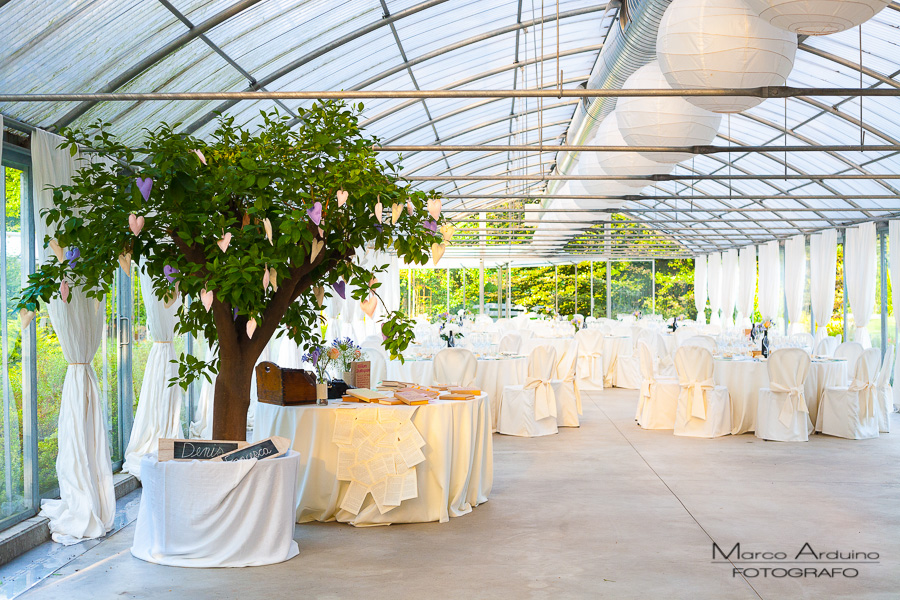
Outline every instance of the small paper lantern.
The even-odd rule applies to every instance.
[[[777,27],[800,35],[827,35],[853,28],[872,18],[889,4],[891,0],[745,0],[749,6],[758,12],[762,18]]]
[[[777,27],[760,17],[744,0],[674,0],[665,12],[658,29],[657,54],[660,68],[670,85],[675,89],[746,88],[784,85],[792,69],[797,48],[797,36]],[[687,97],[690,103],[714,112],[727,113],[741,112],[762,103],[763,98],[739,97]]]
[[[681,146],[708,145],[714,140],[722,119],[721,115],[696,106],[679,97],[623,97],[617,101],[615,113],[620,132],[628,146]],[[636,71],[626,82],[622,89],[671,89],[657,62],[653,61]],[[639,153],[654,162],[676,163],[690,159],[694,154],[670,152],[666,153]]]
[[[635,152],[617,152],[582,152],[579,165],[581,173],[590,174],[606,174],[614,176],[646,176],[670,173],[675,165],[668,163],[662,163],[650,160]],[[619,130],[616,111],[612,112],[600,125],[593,139],[589,141],[586,145],[603,146],[627,146]],[[632,188],[642,188],[649,184],[650,180],[623,180],[598,183],[615,184]]]

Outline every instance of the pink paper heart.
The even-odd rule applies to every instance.
[[[441,199],[438,198],[434,199],[429,199],[427,205],[428,212],[433,219],[437,220],[440,216],[442,208],[442,204]]]
[[[202,304],[207,312],[209,312],[211,308],[214,298],[214,294],[212,290],[202,289],[200,293],[200,299]]]
[[[251,318],[247,323],[246,330],[248,338],[252,338],[257,328],[257,323],[255,319]]]
[[[70,288],[68,282],[64,280],[60,285],[60,295],[63,302],[67,302],[70,292]]]
[[[317,229],[319,237],[324,237],[324,230],[320,227],[317,228]]]
[[[370,295],[367,299],[361,302],[361,307],[364,313],[371,318],[374,314],[377,307],[377,299],[375,295]]]
[[[414,212],[414,207],[411,201],[409,199],[406,204],[408,215],[412,216]]]
[[[201,163],[205,166],[207,165],[207,162],[204,155],[201,150],[197,149],[194,150],[194,151],[198,157]]]
[[[270,283],[270,274],[267,267],[266,269],[265,267],[262,282],[264,291],[267,291],[268,288]]]
[[[343,206],[346,202],[348,198],[348,192],[342,189],[337,192],[336,198],[337,196],[337,203],[339,207]]]
[[[322,206],[321,202],[315,202],[312,208],[307,210],[308,215],[312,222],[317,226],[321,223],[322,215]]]
[[[383,206],[379,200],[375,206],[374,214],[380,225],[383,219]]]
[[[342,299],[346,299],[346,285],[345,280],[341,279],[332,286],[334,290]]]
[[[145,223],[145,219],[144,216],[137,216],[134,214],[130,214],[128,220],[130,229],[135,236],[139,235]]]
[[[227,232],[221,239],[216,242],[222,252],[226,251],[229,245],[232,238],[231,232]]]
[[[137,186],[139,190],[145,201],[148,201],[153,184],[153,180],[149,177],[145,178],[137,177],[136,180]]]

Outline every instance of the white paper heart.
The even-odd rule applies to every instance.
[[[263,224],[266,236],[269,241],[271,245],[274,245],[273,238],[273,232],[271,223],[269,219],[267,218],[263,219]]]
[[[408,199],[406,204],[408,215],[412,216],[414,212],[414,207],[411,201],[409,200]]]
[[[128,219],[129,223],[129,227],[132,232],[135,236],[139,235],[145,223],[145,218],[142,216],[138,216],[131,214]]]
[[[446,248],[446,244],[442,243],[441,244],[433,243],[431,247],[433,263],[434,266],[436,266],[444,254]]]
[[[69,296],[70,290],[68,282],[64,280],[60,285],[60,295],[63,302],[67,302]]]
[[[319,253],[324,249],[324,241],[320,240],[314,239],[312,243],[311,253],[310,258],[310,263],[314,262]]]
[[[130,252],[126,252],[119,255],[118,260],[120,267],[130,278],[131,274],[131,268],[132,256]]]
[[[212,290],[202,289],[200,293],[200,299],[202,304],[207,312],[209,312],[211,308],[214,298],[214,294]]]
[[[179,294],[176,283],[176,289],[165,296],[164,301],[164,305],[167,309],[172,307],[178,299]]]
[[[195,149],[194,151],[198,157],[201,163],[205,166],[207,165],[207,162],[205,157],[202,151],[198,149]]]
[[[400,217],[403,209],[403,205],[399,204],[393,204],[391,208],[391,212],[392,224],[396,224]]]
[[[35,312],[27,310],[23,307],[19,312],[20,328],[23,332],[35,317]]]
[[[319,307],[324,307],[324,287],[320,286],[315,286],[313,289],[314,295],[316,299],[317,303]]]
[[[442,201],[438,198],[436,199],[429,199],[427,205],[427,209],[432,218],[436,220],[440,217],[442,206]]]
[[[246,331],[248,338],[252,338],[257,328],[257,323],[255,319],[251,318],[247,323],[246,327]]]
[[[453,225],[449,224],[441,225],[440,232],[442,233],[444,241],[450,241],[454,234],[456,229]]]
[[[342,189],[337,192],[336,198],[337,196],[337,202],[339,207],[343,206],[346,202],[348,198],[348,192]]]
[[[216,242],[222,252],[225,252],[229,246],[232,236],[231,232],[228,232],[220,239]]]
[[[380,224],[383,222],[383,204],[379,201],[375,204],[374,215]]]
[[[265,268],[262,280],[263,288],[266,292],[268,288],[270,283],[270,274],[268,268]]]
[[[278,292],[277,277],[277,272],[274,267],[269,269],[270,278],[270,282],[274,292]]]
[[[51,239],[48,244],[48,246],[52,251],[57,258],[57,259],[61,264],[65,259],[65,249],[61,247],[56,239]]]
[[[363,312],[371,318],[373,316],[377,306],[377,298],[374,294],[370,294],[368,298],[360,303]]]

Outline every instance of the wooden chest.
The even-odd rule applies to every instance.
[[[256,368],[258,399],[261,402],[285,406],[309,404],[316,404],[316,381],[313,373],[299,369],[282,368],[271,362],[260,362]]]

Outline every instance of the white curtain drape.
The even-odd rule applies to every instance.
[[[705,308],[707,301],[707,256],[699,256],[694,258],[694,300],[697,313],[696,322],[705,324],[706,320],[705,313]]]
[[[837,268],[837,230],[832,229],[810,236],[810,275],[811,313],[815,323],[816,343],[828,335],[827,326],[832,317],[834,309]]]
[[[806,243],[805,236],[801,234],[788,238],[785,242],[785,296],[787,308],[787,318],[790,325],[789,333],[800,331],[806,278]]]
[[[722,271],[721,254],[715,253],[707,256],[707,284],[711,313],[710,324],[718,324],[722,321],[719,313],[722,307]]]
[[[741,325],[747,327],[750,323],[754,307],[754,300],[756,295],[757,281],[757,273],[756,250],[755,246],[749,246],[742,248],[739,252],[739,269],[738,292],[736,305],[739,316]]]
[[[177,365],[172,362],[177,359],[174,347],[174,332],[178,319],[177,313],[181,303],[180,297],[167,309],[164,301],[155,295],[151,279],[141,267],[139,278],[147,319],[147,327],[153,342],[146,361],[137,410],[126,451],[122,470],[140,478],[140,466],[143,455],[157,451],[159,438],[180,438],[184,436],[181,425],[182,391],[178,385],[170,386],[168,382],[178,374]]]
[[[722,303],[722,323],[724,328],[729,329],[734,326],[734,314],[737,297],[739,278],[738,250],[734,249],[730,249],[722,253],[722,263],[721,267],[722,271],[722,287],[721,291]]]
[[[60,491],[60,500],[43,500],[41,514],[50,519],[50,528],[54,541],[66,544],[77,543],[83,539],[100,537],[112,528],[115,512],[115,497],[112,476],[106,416],[97,378],[91,363],[102,339],[106,308],[103,303],[86,297],[81,289],[71,290],[68,304],[57,298],[49,303],[48,312],[68,366],[60,401],[57,438],[59,449],[56,468]],[[38,242],[36,252],[39,261],[43,262],[48,250],[42,246],[47,230],[41,211],[53,206],[52,192],[44,188],[70,183],[81,154],[71,156],[68,150],[57,150],[61,137],[37,129],[32,136],[32,167],[35,228]]]
[[[777,240],[758,246],[759,262],[759,288],[758,292],[759,302],[758,306],[760,314],[763,319],[775,319],[778,315],[779,303],[781,299],[781,266],[779,244]]]
[[[845,244],[846,284],[850,310],[853,316],[856,329],[854,340],[862,344],[865,349],[871,347],[871,339],[867,327],[873,313],[875,299],[877,258],[876,249],[876,227],[873,221],[846,230],[847,239]]]
[[[892,299],[894,310],[895,325],[900,328],[900,221],[890,221],[889,226],[889,242],[891,251],[889,251],[889,261],[890,277],[892,285]],[[893,385],[893,403],[900,406],[900,383]],[[896,365],[900,365],[900,351],[895,351],[895,362],[894,373],[895,377],[900,371]]]
[[[204,376],[201,380],[201,386],[197,406],[195,413],[195,420],[191,421],[189,429],[189,437],[195,439],[212,439],[212,425],[214,390],[216,385],[217,375],[211,373],[211,381],[207,381]],[[215,355],[209,344],[206,344],[206,350],[204,356],[207,361],[211,360]]]

